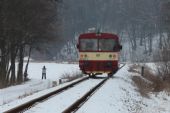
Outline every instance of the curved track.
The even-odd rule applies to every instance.
[[[61,93],[57,95],[55,95],[51,98],[41,103],[39,103],[31,108],[31,109],[28,110],[24,113],[60,113],[64,111],[64,110],[70,106],[75,102],[78,100],[84,95],[92,89],[102,81],[104,80],[102,79],[89,79],[85,81]]]
[[[62,112],[63,113],[70,113],[75,112],[90,98],[103,84],[104,86],[104,83],[110,78],[107,78],[105,79],[98,84],[89,91],[74,103],[69,107]],[[122,64],[119,68],[119,70],[126,65],[124,64]]]
[[[64,106],[63,104],[62,108],[63,106],[63,110],[58,110],[55,112],[61,111],[59,112],[66,113],[74,112],[77,110],[95,93],[109,78],[107,76],[106,78],[104,77],[96,79],[89,79],[89,77],[86,77],[71,84],[57,90],[49,93],[43,96],[36,99],[30,101],[26,103],[14,108],[4,112],[5,113],[17,113],[26,111],[28,113],[36,112],[37,108],[39,109],[43,106],[42,108],[47,107],[42,104],[47,102],[47,104],[46,105],[56,104],[55,108],[56,107],[62,102],[58,101],[59,100],[62,98],[64,98],[64,102],[65,100],[69,100],[71,101],[69,104]],[[89,88],[84,88],[87,90],[85,91],[80,90],[78,93],[80,95],[74,94],[74,90],[80,89],[82,89],[80,88],[85,86]],[[56,98],[55,104],[51,101],[53,103],[48,103],[48,100],[54,100]],[[72,101],[70,98],[68,94],[69,94],[75,98]],[[120,69],[126,64],[124,64],[118,69]],[[90,82],[90,80],[93,81],[88,83],[88,79]],[[51,110],[55,110],[56,109],[52,109],[51,107]],[[37,106],[39,107],[36,108],[36,106]],[[86,85],[90,84],[89,85],[89,86]],[[54,112],[55,111],[51,112],[54,113]],[[41,103],[42,105],[40,105]],[[49,107],[51,106],[47,106]],[[33,107],[33,111],[32,109]],[[62,95],[64,96],[61,96]]]
[[[81,82],[85,81],[86,80],[90,78],[88,77],[81,79],[66,86],[54,91],[40,97],[29,101],[30,102],[25,103],[14,108],[7,110],[9,111],[2,112],[5,113],[19,113],[25,111],[27,109],[28,109],[35,104],[46,100],[47,99],[53,96],[54,95],[58,94],[64,91],[73,87]]]
[[[69,107],[62,112],[63,113],[69,113],[74,112],[84,104],[82,103],[85,103],[88,99],[88,97],[89,99],[91,95],[92,97],[92,95],[96,90],[97,92],[97,88],[98,89],[109,79],[107,78],[101,81],[101,82],[91,89],[79,99]]]

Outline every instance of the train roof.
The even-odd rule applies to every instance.
[[[114,34],[110,33],[85,33],[83,34],[82,34],[78,37],[81,38],[109,38],[118,39],[118,36]]]

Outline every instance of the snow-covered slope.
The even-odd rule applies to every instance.
[[[111,78],[95,93],[94,94],[77,112],[78,113],[170,113],[170,96],[168,96],[167,92],[151,93],[149,94],[149,98],[144,97],[140,95],[137,88],[132,80],[132,75],[133,77],[134,73],[129,72],[129,66],[128,64],[115,74],[113,78]],[[4,89],[0,90],[0,97],[4,98],[0,98],[1,104],[0,111],[4,110],[6,106],[10,106],[9,108],[13,106],[12,102],[13,103],[17,102],[22,103],[22,100],[25,100],[20,98],[15,98],[21,95],[19,91],[24,92],[29,92],[28,87],[28,86],[35,85],[34,89],[41,89],[41,87],[51,87],[50,80],[55,78],[55,79],[59,78],[55,76],[60,75],[58,71],[56,69],[56,75],[55,74],[51,74],[51,79],[46,80],[41,80],[41,75],[36,74],[32,72],[32,80],[31,81],[25,84]],[[72,71],[70,72],[73,73],[72,69],[76,69],[73,71],[79,71],[78,66],[77,64],[72,65],[66,64],[56,64],[60,70],[61,73],[65,71],[65,67],[70,67],[68,68]],[[31,96],[25,97],[28,99],[27,100],[39,95],[50,90],[48,89],[42,92],[42,93],[36,93]],[[47,68],[50,74],[51,67],[52,69],[56,68],[54,64],[46,64]],[[41,67],[44,65],[40,63],[38,64],[34,64],[35,66],[31,68],[33,69],[38,68],[39,71],[41,71]],[[55,106],[52,111],[56,111],[53,113],[60,113],[55,110],[60,106],[55,105]],[[39,76],[39,79],[34,76],[34,74]],[[69,98],[66,101],[63,97],[63,101],[67,102]],[[33,112],[37,113],[41,113],[37,111],[35,111]],[[58,88],[62,86],[58,86],[54,88]],[[25,91],[22,87],[26,87]],[[43,108],[47,110],[48,110],[48,105],[47,108]],[[37,84],[42,84],[39,86],[35,84]],[[80,90],[83,90],[82,86]],[[15,95],[15,97],[14,97],[10,95]],[[105,74],[101,76],[106,76]],[[53,101],[52,99],[49,101]],[[55,103],[55,99],[54,102],[52,103]],[[37,72],[40,73],[42,72]],[[13,100],[11,101],[8,100]]]
[[[18,99],[21,99],[28,96],[45,89],[47,89],[53,86],[54,84],[54,82],[55,80],[57,84],[58,82],[58,81],[62,76],[62,75],[66,74],[70,74],[70,76],[73,74],[77,73],[81,73],[80,72],[79,68],[77,64],[66,64],[48,63],[30,63],[28,72],[28,76],[30,79],[31,80],[27,82],[20,85],[12,86],[4,89],[0,89],[0,106],[2,106],[9,103],[14,101]],[[42,67],[45,65],[47,69],[47,79],[45,80],[41,80]]]
[[[128,72],[129,66],[127,65],[124,67],[119,71],[115,74],[114,78],[111,79],[100,89],[80,108],[76,113],[170,113],[170,96],[167,95],[166,92],[161,92],[156,95],[153,93],[154,94],[150,94],[150,98],[143,97],[137,92],[137,88],[135,87],[133,82],[131,78],[133,75],[132,73]]]

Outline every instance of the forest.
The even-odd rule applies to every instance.
[[[77,61],[77,56],[76,43],[78,35],[82,33],[87,32],[89,28],[94,28],[99,29],[103,32],[109,32],[117,34],[121,39],[121,43],[123,46],[123,50],[121,53],[121,61],[126,62],[163,62],[159,63],[162,67],[159,71],[165,75],[170,75],[170,66],[169,62],[170,54],[170,5],[170,1],[152,0],[81,0],[12,0],[1,0],[0,3],[0,88],[15,84],[19,84],[27,80],[27,73],[30,55],[32,59],[41,60],[73,61]],[[24,66],[24,56],[28,56],[25,68]]]
[[[0,3],[0,87],[2,87],[10,85],[19,84],[21,83],[27,79],[27,71],[30,57],[28,57],[27,64],[23,70],[24,58],[25,55],[30,56],[32,49],[42,50],[41,49],[41,48],[45,48],[47,44],[56,41],[57,33],[57,29],[59,25],[57,21],[57,1],[35,0],[1,0]]]
[[[154,48],[162,48],[167,37],[168,33],[168,19],[168,2],[164,1],[156,0],[136,0],[138,1],[132,0],[109,0],[106,2],[103,0],[88,0],[84,1],[80,0],[68,0],[63,2],[63,7],[59,9],[61,9],[63,21],[62,22],[64,32],[62,32],[63,37],[71,37],[72,41],[67,44],[64,51],[68,51],[68,55],[71,51],[69,47],[70,43],[74,43],[71,45],[75,45],[75,36],[77,36],[81,33],[87,32],[88,28],[95,28],[99,29],[103,32],[109,32],[113,33],[118,34],[121,39],[122,45],[125,45],[125,48],[129,48],[123,50],[122,55],[123,55],[122,60],[125,61],[153,61],[153,55],[155,51]],[[140,48],[141,53],[137,52]],[[75,57],[71,59],[76,59]]]

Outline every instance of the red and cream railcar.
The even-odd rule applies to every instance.
[[[113,34],[107,33],[84,33],[86,34],[81,34],[79,37],[77,46],[79,50],[79,66],[83,73],[87,74],[90,76],[94,76],[98,74],[106,73],[109,75],[107,76],[112,76],[118,69],[118,67],[119,53],[122,48],[122,46],[120,45],[118,36]]]

